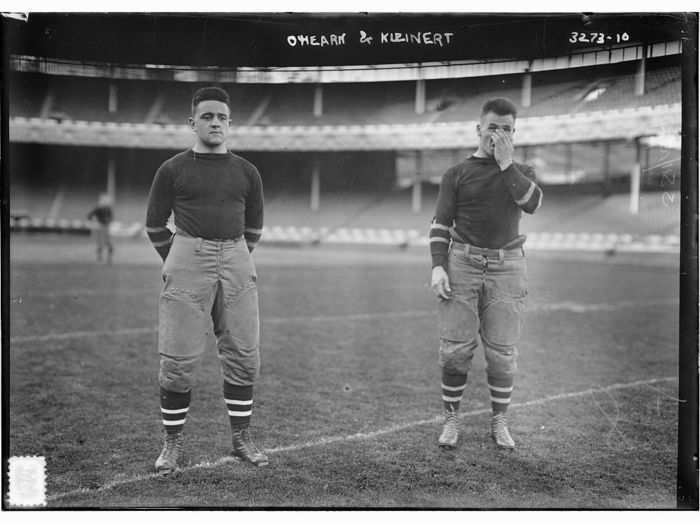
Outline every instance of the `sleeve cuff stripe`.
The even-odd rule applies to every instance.
[[[436,222],[433,222],[431,225],[431,229],[435,229],[440,230],[449,231],[449,227]]]
[[[171,244],[171,240],[169,239],[165,241],[156,242],[152,242],[153,246],[155,247],[159,247],[166,246]]]
[[[531,181],[528,189],[524,196],[520,199],[515,201],[517,205],[521,206],[525,204],[530,200],[533,195],[536,188],[536,185],[532,182]]]
[[[445,238],[439,237],[430,237],[429,240],[430,243],[437,242],[448,244],[449,244],[450,240]]]
[[[260,235],[263,233],[263,229],[247,228],[245,230],[246,233],[250,233]]]
[[[147,233],[151,233],[168,232],[169,230],[165,227],[146,227],[145,229]]]

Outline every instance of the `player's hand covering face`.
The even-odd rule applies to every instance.
[[[198,103],[195,113],[190,119],[190,124],[197,137],[198,142],[205,148],[214,149],[225,143],[228,134],[230,122],[230,112],[228,106],[223,102],[211,100],[206,100]]]
[[[479,153],[483,156],[494,158],[500,164],[509,164],[512,160],[512,156],[514,147],[512,137],[515,130],[514,126],[515,122],[513,115],[498,115],[492,112],[487,112],[481,119],[479,126],[477,126],[477,133],[479,137]]]

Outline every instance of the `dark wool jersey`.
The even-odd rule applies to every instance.
[[[541,205],[542,191],[535,182],[534,172],[530,167],[514,163],[502,172],[495,159],[471,156],[447,171],[442,178],[433,222],[430,231],[430,246],[433,266],[445,266],[451,239],[484,248],[499,249],[519,236],[519,223],[522,210],[531,214]]]
[[[113,218],[113,214],[112,210],[110,206],[105,206],[101,205],[94,208],[87,216],[88,220],[89,220],[95,217],[98,222],[103,225],[107,225],[110,224]]]
[[[168,255],[172,233],[166,226],[169,216],[173,213],[175,226],[190,236],[213,240],[220,239],[234,239],[244,236],[251,252],[261,235],[263,223],[263,193],[261,177],[253,164],[230,152],[220,154],[210,153],[197,153],[190,149],[176,155],[161,165],[154,178],[148,200],[146,223],[146,231],[152,243],[163,259]]]

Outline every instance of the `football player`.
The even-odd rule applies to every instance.
[[[223,375],[223,395],[232,431],[233,455],[257,466],[267,465],[268,459],[254,444],[249,434],[249,424],[253,408],[253,388],[260,367],[257,274],[251,254],[261,236],[263,223],[263,191],[261,178],[255,166],[227,149],[226,140],[230,122],[230,102],[227,92],[215,86],[199,89],[193,96],[189,124],[194,136],[193,147],[174,156],[160,166],[153,181],[148,200],[146,231],[154,247],[164,261],[162,272],[163,285],[159,300],[158,350],[160,355],[160,404],[165,437],[162,450],[155,463],[156,472],[169,473],[176,469],[183,445],[183,429],[190,404],[194,372],[205,347],[212,321]],[[171,212],[174,217],[175,233],[168,229],[167,222]]]

